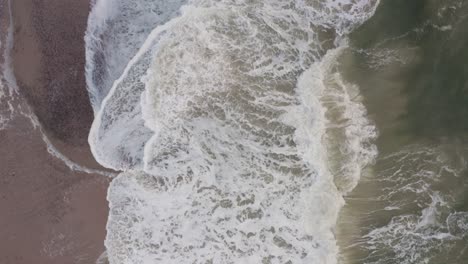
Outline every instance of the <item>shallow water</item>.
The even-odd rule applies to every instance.
[[[342,67],[346,79],[359,85],[365,99],[364,103],[379,132],[377,143],[379,154],[375,166],[368,169],[357,187],[347,197],[338,225],[342,258],[345,263],[466,263],[468,259],[468,204],[467,200],[468,186],[467,158],[468,152],[467,129],[467,109],[468,105],[466,65],[468,36],[465,32],[468,26],[466,17],[468,6],[462,1],[382,1],[374,16],[351,36],[351,50],[342,59]]]

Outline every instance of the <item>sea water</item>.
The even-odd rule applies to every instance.
[[[161,1],[96,1],[89,20],[87,36],[87,81],[96,114],[89,138],[90,146],[95,157],[102,165],[123,172],[111,182],[108,197],[110,209],[105,245],[110,263],[337,263],[339,254],[335,234],[335,225],[340,209],[344,203],[343,196],[355,187],[364,168],[373,162],[377,152],[373,142],[377,135],[376,127],[368,118],[358,86],[343,79],[336,60],[348,49],[348,34],[373,15],[378,2],[369,0],[345,1],[257,1],[253,0],[223,1],[178,1],[168,4]]]
[[[359,85],[361,93],[364,97],[369,118],[375,123],[379,131],[378,146],[379,154],[374,165],[364,172],[358,185],[346,198],[346,202],[337,225],[340,249],[345,263],[367,263],[382,264],[405,263],[438,264],[442,263],[459,264],[468,263],[468,195],[467,88],[466,60],[467,56],[467,2],[456,0],[441,1],[427,0],[406,1],[402,0],[381,1],[373,17],[351,34],[349,48],[341,58],[341,69],[345,79]]]

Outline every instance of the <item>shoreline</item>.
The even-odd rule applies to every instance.
[[[83,39],[89,7],[88,1],[62,1],[50,0],[41,2],[30,0],[16,0],[11,2],[14,21],[14,45],[11,56],[12,66],[19,88],[19,94],[6,98],[15,110],[11,119],[5,128],[0,130],[0,174],[2,178],[0,185],[1,198],[0,203],[4,215],[0,222],[5,228],[0,234],[2,241],[0,245],[4,250],[0,254],[0,262],[6,264],[35,263],[39,264],[94,263],[104,250],[105,226],[107,221],[108,207],[106,199],[109,178],[96,174],[89,174],[72,170],[61,160],[50,153],[45,139],[49,139],[54,147],[67,158],[85,167],[98,170],[104,170],[92,157],[87,141],[87,134],[93,118],[93,113],[88,99],[84,77],[84,43]],[[45,134],[26,116],[30,108],[38,118]],[[3,9],[0,20],[8,23],[8,11]],[[8,0],[0,0],[0,6],[8,6]],[[1,28],[2,37],[5,33],[5,28]],[[3,40],[1,48],[5,47]]]

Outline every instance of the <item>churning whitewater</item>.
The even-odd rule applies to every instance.
[[[366,117],[366,110],[360,101],[359,88],[342,80],[336,66],[340,54],[346,47],[346,35],[373,15],[379,1],[365,0],[268,0],[211,0],[173,1],[169,4],[158,0],[100,0],[95,4],[89,20],[86,39],[87,53],[87,79],[91,100],[96,113],[89,140],[94,157],[105,167],[123,171],[111,184],[108,196],[110,208],[105,245],[110,263],[337,263],[339,255],[334,233],[336,220],[343,203],[342,195],[354,188],[358,181],[361,169],[373,161],[376,151],[373,141],[376,136],[375,128]]]

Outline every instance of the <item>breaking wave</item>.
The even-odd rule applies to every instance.
[[[111,184],[109,191],[110,212],[106,242],[107,253],[110,263],[336,263],[338,254],[334,232],[335,223],[343,201],[342,195],[353,189],[363,168],[373,161],[377,151],[372,143],[376,135],[375,128],[367,118],[356,86],[345,82],[337,69],[338,58],[346,47],[346,35],[372,15],[378,2],[366,0],[350,1],[212,1],[206,0],[182,2],[163,7],[159,1],[135,1],[130,4],[103,0],[96,3],[89,21],[87,39],[87,80],[96,113],[89,140],[94,157],[105,167],[123,171]],[[99,10],[111,10],[107,20],[97,20]],[[158,6],[160,12],[154,12],[153,5]],[[91,36],[105,36],[96,40]]]

